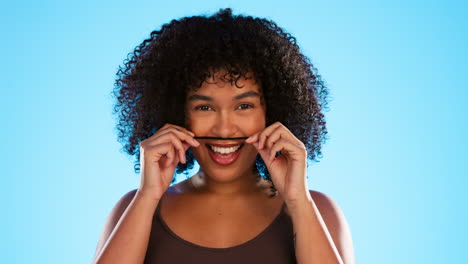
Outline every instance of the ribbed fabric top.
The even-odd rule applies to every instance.
[[[198,245],[185,240],[174,233],[164,221],[160,215],[160,203],[159,203],[153,218],[151,233],[144,264],[179,264],[198,263],[209,264],[213,263],[234,264],[256,264],[260,263],[277,264],[283,264],[296,263],[293,236],[293,228],[291,220],[284,210],[286,203],[283,204],[280,214],[274,219],[270,225],[254,238],[242,244],[227,248],[211,248]]]

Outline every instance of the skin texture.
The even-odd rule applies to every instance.
[[[207,146],[203,143],[192,150],[201,167],[201,171],[190,179],[203,173],[203,181],[195,186],[188,181],[178,184],[169,195],[165,197],[162,207],[161,214],[171,229],[183,239],[202,246],[219,248],[235,246],[244,243],[266,228],[276,216],[283,201],[287,203],[286,212],[294,222],[294,242],[299,263],[315,262],[344,263],[354,263],[354,259],[350,232],[343,214],[335,202],[329,197],[321,193],[308,190],[306,178],[306,147],[285,126],[278,122],[265,127],[265,109],[262,105],[261,87],[252,80],[245,80],[242,90],[223,81],[205,82],[196,93],[189,93],[187,96],[198,100],[188,100],[187,109],[187,128],[196,135],[198,134],[224,138],[251,135],[247,140],[240,156],[232,165],[224,166],[214,163],[209,155]],[[278,186],[279,196],[272,199],[266,199],[255,185],[255,173],[252,172],[254,159],[259,152],[272,174],[273,182]],[[240,100],[233,100],[236,96],[253,91],[260,95],[247,97]],[[223,74],[222,70],[216,74],[214,78]],[[205,143],[219,143],[214,140]],[[197,233],[196,229],[204,231]],[[274,155],[280,151],[281,155]]]
[[[187,102],[187,129],[197,135],[228,138],[251,136],[265,128],[265,108],[261,101],[261,93],[259,85],[253,80],[242,78],[238,84],[244,88],[239,88],[218,78],[226,72],[218,72],[213,78],[202,84],[201,88],[194,92],[190,92],[187,96],[200,95],[211,98],[208,100],[192,100]],[[240,150],[240,155],[233,164],[226,166],[220,165],[214,162],[208,153],[209,149],[206,145],[212,143],[229,144],[240,143],[240,141],[218,140],[199,140],[200,146],[191,150],[207,178],[205,186],[200,190],[215,195],[232,195],[236,196],[255,191],[256,176],[253,172],[255,160],[258,152],[252,144],[245,144]],[[238,95],[254,92],[260,96],[252,95],[241,99],[233,100]]]
[[[266,108],[265,125],[269,126],[278,121],[286,126],[306,147],[309,161],[321,157],[321,145],[325,142],[327,133],[325,119],[322,112],[326,109],[328,89],[310,60],[302,54],[295,38],[271,20],[239,15],[233,15],[230,9],[223,9],[209,17],[195,16],[173,20],[154,31],[133,51],[118,72],[113,93],[116,100],[113,112],[119,114],[117,128],[119,141],[123,144],[123,151],[135,157],[135,172],[140,173],[139,142],[151,136],[168,123],[182,127],[186,126],[187,114],[181,106],[186,105],[187,93],[198,91],[205,80],[221,69],[227,70],[223,79],[237,86],[240,79],[253,73],[256,81],[260,84]],[[186,154],[187,163],[178,163],[176,173],[186,173],[193,167],[195,158],[190,148]],[[269,173],[262,158],[258,155],[255,161],[255,169],[265,178],[271,181]]]
[[[327,133],[323,111],[326,107],[328,90],[310,61],[300,51],[295,39],[272,21],[242,16],[233,16],[230,9],[224,9],[209,17],[192,17],[175,20],[152,32],[150,37],[137,47],[119,71],[114,91],[117,101],[113,113],[119,113],[119,141],[123,143],[125,152],[136,157],[135,172],[140,172],[139,143],[160,131],[174,126],[192,131],[194,136],[233,137],[251,137],[242,149],[238,160],[231,165],[221,166],[212,161],[204,141],[217,141],[212,139],[201,139],[198,147],[179,144],[189,151],[177,153],[179,159],[167,158],[168,163],[173,162],[177,173],[187,172],[197,160],[206,176],[203,185],[193,189],[188,180],[169,188],[161,202],[163,218],[176,233],[197,244],[215,247],[227,247],[245,242],[265,227],[278,213],[283,202],[287,203],[287,211],[295,225],[298,263],[340,263],[338,252],[344,263],[354,263],[350,232],[343,214],[331,197],[307,189],[307,162],[321,156],[321,145],[325,142]],[[257,172],[271,182],[273,189],[278,189],[278,195],[270,199],[255,185]],[[233,101],[233,97],[247,91],[256,91],[262,96]],[[208,96],[213,100],[208,102],[201,100],[187,101],[194,94]],[[204,233],[189,235],[205,223]],[[196,240],[207,235],[215,239],[208,241]],[[241,106],[241,102],[257,106],[253,108]],[[200,221],[188,222],[188,219],[205,219]],[[207,106],[193,110],[198,104]],[[241,232],[233,232],[235,224]],[[243,226],[247,219],[253,224]],[[231,143],[220,139],[221,144]],[[279,150],[281,155],[274,158]],[[215,230],[224,230],[221,234]]]

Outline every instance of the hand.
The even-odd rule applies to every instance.
[[[286,203],[293,203],[299,200],[310,196],[307,185],[307,181],[306,177],[307,173],[307,151],[305,145],[298,139],[294,136],[292,132],[279,122],[276,122],[248,138],[245,142],[253,145],[257,150],[265,163],[274,184],[276,188],[283,198]],[[277,152],[281,152],[279,156],[275,157]]]
[[[172,181],[175,169],[179,162],[186,163],[186,158],[185,153],[190,146],[197,147],[201,144],[193,138],[195,134],[182,127],[170,124],[166,124],[153,135],[140,143],[140,163],[142,164],[141,171],[141,182],[138,190],[141,194],[146,195],[158,201],[167,189]]]

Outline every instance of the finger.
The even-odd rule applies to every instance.
[[[187,162],[186,157],[186,152],[191,145],[183,141],[176,141],[177,143],[176,142],[177,146],[179,144],[181,145],[177,147],[177,150],[179,154],[179,160],[183,163],[185,164]],[[178,161],[179,162],[178,159],[175,165],[177,165]]]
[[[195,134],[194,133],[184,128],[176,126],[170,125],[172,126],[168,126],[159,130],[158,133],[161,134],[167,133],[169,131],[173,131],[178,133],[178,134],[191,136],[192,138]]]
[[[268,152],[264,149],[263,150],[259,149],[259,142],[253,142],[252,144],[256,149],[260,155],[262,159],[266,162],[269,160]]]
[[[192,132],[185,128],[178,126],[174,126],[175,129],[181,132],[187,133],[188,134],[192,136],[192,137],[195,136],[195,133]]]
[[[279,126],[270,134],[266,140],[265,145],[266,149],[270,149],[275,143],[277,141],[282,138],[283,138],[284,134],[282,127],[283,126]]]
[[[272,132],[273,131],[280,126],[282,126],[283,125],[279,122],[275,122],[275,123],[269,126],[262,131],[259,136],[259,149],[263,149],[264,145],[265,142],[267,138]]]
[[[175,154],[174,149],[171,143],[166,143],[162,145],[161,144],[159,152],[162,154],[163,167],[166,168],[170,166],[170,165],[173,161],[175,157]]]
[[[283,151],[283,152],[285,151],[285,147],[286,143],[285,144],[284,140],[278,140],[275,145],[270,149],[269,154],[269,162],[270,162],[276,158],[276,154],[279,152]]]
[[[295,159],[299,160],[304,150],[299,147],[296,145],[282,138],[282,139],[278,140],[272,147],[269,152],[269,156],[268,158],[270,162],[274,160],[276,158],[276,154],[280,151],[282,155],[286,153],[289,156],[294,159]]]
[[[171,124],[166,123],[164,126],[159,129],[160,132],[165,131],[172,128],[180,132],[186,133],[192,136],[192,137],[196,135],[195,134],[187,129],[183,127]]]
[[[175,136],[171,136],[171,141],[173,145],[173,149],[174,147],[179,157],[179,161],[183,163],[185,163],[185,151],[186,151],[180,139]]]
[[[174,128],[170,128],[152,140],[151,145],[161,144],[161,142],[167,142],[168,138],[172,139],[175,138],[179,140],[180,141],[184,141],[194,147],[197,147],[201,144],[197,141],[191,136],[183,132],[179,131],[178,131]]]
[[[160,135],[159,141],[164,141],[164,143],[159,142],[159,145],[164,145],[165,147],[167,143],[168,145],[176,151],[179,158],[178,161],[185,162],[185,153],[186,149],[179,138],[174,134],[172,132],[168,132],[168,133],[161,136]],[[158,140],[153,140],[156,141]]]
[[[182,131],[181,131],[176,128],[174,129],[176,130],[169,130],[172,131],[182,139],[191,145],[195,147],[198,147],[200,144],[197,140],[192,137],[196,134],[193,134],[192,132]],[[187,133],[191,133],[191,134],[187,134]]]
[[[176,159],[176,154],[174,148],[170,147],[169,148],[169,149],[166,155],[169,157],[166,162],[165,166],[166,168],[170,166]]]
[[[184,142],[182,142],[182,143],[184,150],[182,153],[183,157],[183,159],[181,159],[181,163],[185,164],[187,162],[186,157],[186,152],[190,146],[190,145]],[[174,160],[173,165],[176,166],[178,165],[178,160]]]
[[[300,146],[303,145],[301,141],[295,137],[295,135],[287,128],[284,125],[280,124],[275,130],[271,132],[271,133],[268,137],[263,147],[267,149],[270,149],[275,142],[280,139],[282,138],[287,140],[291,142],[291,143],[295,143],[296,141],[296,145]]]
[[[266,149],[270,149],[277,141],[281,139],[285,139],[291,142],[297,142],[296,145],[300,146],[302,142],[301,142],[293,135],[287,132],[290,132],[285,130],[284,131],[283,126],[281,126],[277,128],[267,139],[264,146]]]
[[[174,159],[171,165],[175,167],[178,165],[179,161],[175,159]]]
[[[258,141],[258,137],[260,132],[258,132],[252,135],[244,141],[247,143],[253,143]]]
[[[185,142],[182,142],[182,144],[184,148],[185,151],[189,150],[188,149],[189,147],[190,149],[191,145]]]

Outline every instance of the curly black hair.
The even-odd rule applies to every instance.
[[[194,16],[182,18],[163,25],[160,30],[154,30],[124,61],[124,66],[119,68],[112,93],[117,100],[113,108],[113,114],[118,113],[118,141],[124,144],[123,148],[126,153],[136,157],[134,169],[137,174],[140,170],[140,158],[139,143],[152,135],[166,123],[184,126],[186,97],[188,91],[198,89],[206,78],[213,75],[216,70],[222,69],[226,70],[228,79],[232,83],[242,77],[246,78],[246,72],[253,72],[255,81],[259,81],[266,107],[266,126],[278,121],[289,129],[306,147],[309,161],[322,157],[321,146],[328,138],[323,109],[328,110],[328,89],[315,68],[307,57],[302,54],[295,38],[271,20],[241,15],[233,15],[231,8],[225,8],[210,16]],[[188,170],[193,168],[194,158],[189,148],[186,154],[186,164],[179,163],[176,169],[176,173],[188,175]],[[264,178],[272,183],[269,173],[261,157],[257,154],[255,170]],[[174,176],[171,185],[175,182]]]

